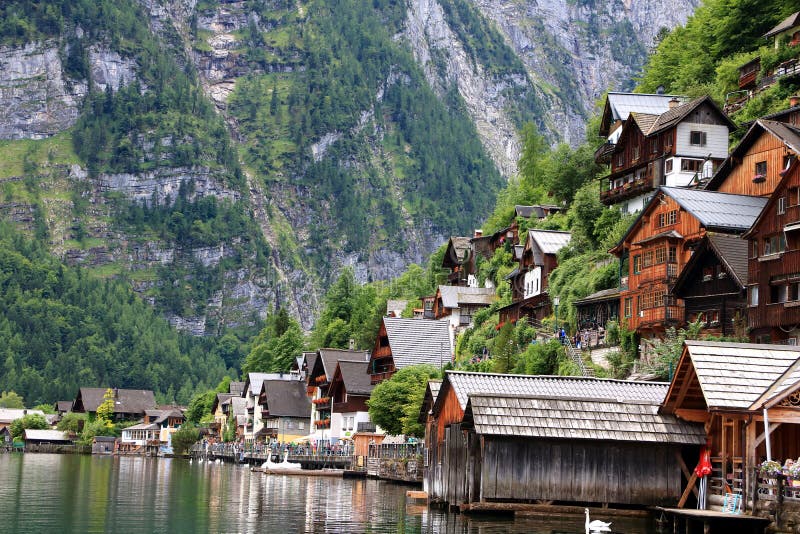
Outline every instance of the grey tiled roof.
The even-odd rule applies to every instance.
[[[383,318],[391,349],[395,367],[399,369],[419,364],[427,364],[437,366],[450,361],[451,351],[449,332],[449,321],[418,319],[392,318]]]
[[[494,289],[489,288],[469,287],[440,285],[439,288],[444,308],[459,308],[461,304],[483,304],[490,305],[496,298]]]
[[[340,360],[363,361],[368,361],[368,353],[365,351],[354,351],[343,349],[337,349],[326,348],[318,350],[318,356],[321,360],[328,382],[333,378],[337,365]]]
[[[792,14],[787,17],[777,25],[762,36],[766,38],[777,34],[794,27],[800,24],[800,11],[799,11]]]
[[[53,441],[70,441],[65,431],[53,430],[25,429],[23,437],[24,440]]]
[[[716,252],[721,261],[725,264],[736,278],[742,288],[747,284],[748,276],[748,241],[739,237],[726,234],[708,233],[707,237],[711,246]]]
[[[575,306],[589,303],[594,302],[617,299],[620,293],[620,288],[611,288],[598,291],[583,298],[574,302]]]
[[[232,381],[229,385],[229,392],[234,395],[241,396],[245,386],[245,382],[236,381]]]
[[[249,383],[248,395],[253,396],[257,396],[261,393],[262,385],[264,380],[290,380],[291,378],[290,373],[270,373],[253,372],[249,373],[245,383],[245,388]]]
[[[697,218],[706,229],[713,229],[733,231],[744,231],[750,228],[767,202],[767,198],[733,194],[711,191],[662,186],[660,190],[672,198],[688,212]]]
[[[609,92],[607,96],[612,113],[612,120],[626,120],[631,112],[636,112],[657,115],[659,115],[669,110],[669,101],[673,98],[682,99],[686,97],[677,97],[673,95],[645,94]]]
[[[311,413],[311,402],[307,395],[305,382],[299,381],[273,380],[265,380],[262,385],[266,395],[270,416],[283,417],[310,417]]]
[[[374,387],[371,382],[371,378],[368,373],[369,365],[369,361],[357,361],[339,360],[338,364],[342,377],[343,382],[347,393],[355,395],[369,395]]]
[[[477,434],[537,438],[566,439],[686,444],[697,445],[704,444],[706,437],[703,425],[694,423],[683,422],[671,415],[662,415],[658,413],[659,404],[651,402],[638,402],[597,399],[550,398],[536,396],[471,394],[465,420],[473,420]]]
[[[529,238],[533,240],[541,251],[545,254],[555,254],[570,242],[571,236],[569,232],[546,230],[529,230]]]
[[[800,356],[800,348],[792,346],[702,341],[692,341],[686,340],[685,346],[698,378],[708,408],[747,409],[775,383]]]
[[[784,374],[751,405],[751,409],[761,409],[765,403],[769,407],[779,402],[788,395],[792,394],[800,385],[800,358],[795,363],[790,366]]]
[[[668,384],[659,382],[644,382],[594,378],[541,375],[516,375],[454,371],[446,371],[445,380],[454,389],[461,408],[465,410],[469,395],[478,393],[491,394],[507,394],[535,396],[579,398],[599,398],[615,400],[629,400],[662,403],[668,389]]]
[[[428,381],[428,386],[431,392],[434,404],[436,400],[440,389],[442,384],[442,380],[438,379],[432,379]]]
[[[153,391],[149,390],[117,389],[111,388],[116,393],[114,413],[144,414],[145,410],[151,408],[155,408],[156,404]],[[79,392],[84,408],[87,412],[96,412],[98,407],[102,404],[106,392],[108,388],[80,388]]]

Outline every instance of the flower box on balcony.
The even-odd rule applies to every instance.
[[[761,183],[765,181],[767,177],[763,174],[757,174],[753,176],[752,181],[754,183]]]
[[[328,404],[330,401],[330,397],[321,397],[323,398],[315,399],[311,402],[316,405],[321,405]]]

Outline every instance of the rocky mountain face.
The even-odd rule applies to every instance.
[[[0,46],[0,141],[10,163],[0,174],[0,213],[45,238],[65,261],[88,266],[104,275],[124,275],[178,327],[202,336],[261,317],[280,303],[310,328],[325,285],[342,266],[353,266],[359,280],[389,279],[413,262],[420,262],[450,234],[467,232],[481,221],[501,179],[514,174],[520,150],[518,127],[532,119],[554,141],[579,142],[594,101],[605,89],[627,89],[660,30],[684,22],[698,0],[414,0],[372,3],[375,13],[350,14],[365,29],[319,52],[314,47],[346,32],[329,21],[349,9],[345,2],[291,2],[280,0],[139,0],[136,5],[166,55],[193,78],[222,117],[241,167],[242,181],[231,180],[235,164],[176,157],[183,145],[195,145],[195,155],[206,152],[197,135],[154,135],[151,130],[121,136],[115,152],[138,154],[138,165],[111,164],[92,170],[71,145],[88,94],[107,92],[109,98],[134,82],[143,96],[161,90],[144,75],[144,60],[131,47],[66,22],[61,33]],[[235,239],[203,239],[203,224],[193,226],[194,239],[183,239],[150,226],[141,234],[119,206],[167,207],[179,197],[189,204],[210,196],[234,210],[243,210],[256,223]],[[480,141],[476,148],[437,147],[442,135],[430,139],[413,127],[423,117],[427,128],[460,133],[447,142],[463,147],[470,134]],[[388,37],[376,43],[352,43],[380,32],[368,28],[378,20]],[[78,73],[70,63],[79,51],[87,68]],[[461,179],[451,184],[443,174],[448,167],[456,170]],[[203,279],[205,291],[190,290]],[[351,87],[336,80],[349,76]]]

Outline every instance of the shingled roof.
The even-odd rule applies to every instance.
[[[617,288],[611,288],[598,291],[574,302],[575,306],[597,302],[601,302],[609,300],[618,300],[621,289]]]
[[[684,360],[688,358],[693,366],[708,409],[737,409],[748,410],[800,357],[800,347],[780,345],[697,341],[686,340],[684,352],[678,365],[685,364]]]
[[[354,351],[342,349],[323,348],[318,350],[318,357],[323,368],[328,382],[332,379],[339,361],[342,360],[361,361],[368,362],[368,351]]]
[[[477,304],[490,305],[497,299],[494,288],[466,287],[458,286],[440,285],[439,290],[444,308],[458,308],[463,304]]]
[[[643,132],[647,137],[652,136],[664,131],[676,125],[685,119],[696,109],[705,103],[710,106],[726,124],[730,130],[735,130],[737,126],[729,119],[717,105],[710,96],[706,95],[674,107],[659,115],[648,131]]]
[[[676,416],[658,414],[659,403],[640,401],[623,401],[604,399],[576,399],[506,394],[500,395],[472,394],[465,412],[464,421],[467,426],[474,425],[476,434],[535,438],[592,440],[700,445],[705,443],[706,437],[703,425],[681,421]]]
[[[748,274],[748,242],[737,235],[723,234],[709,232],[695,249],[694,253],[682,270],[672,290],[676,295],[680,295],[683,288],[695,283],[698,276],[695,266],[702,261],[705,254],[714,254],[734,281],[742,290],[746,286]]]
[[[659,115],[669,110],[669,102],[674,98],[685,101],[685,97],[673,95],[659,94],[648,94],[613,92],[609,92],[606,99],[599,134],[608,136],[610,126],[617,121],[625,121],[629,116],[633,112],[655,115]]]
[[[370,375],[368,373],[369,361],[356,361],[340,360],[338,363],[345,389],[348,395],[364,395],[369,396],[374,387],[371,383]]]
[[[764,38],[768,38],[778,34],[782,32],[800,25],[800,10],[790,15],[770,30],[763,35]]]
[[[449,326],[449,321],[419,319],[391,318],[383,318],[392,354],[395,368],[400,369],[419,364],[426,364],[439,366],[450,361],[452,349],[450,345]]]
[[[272,380],[265,380],[262,384],[262,388],[266,395],[269,412],[269,417],[293,417],[295,418],[310,417],[311,413],[311,402],[307,395],[305,382],[299,381]]]
[[[544,254],[555,254],[569,243],[571,239],[571,235],[569,232],[549,230],[529,230],[528,234],[530,239],[534,242],[540,251]]]
[[[683,208],[697,218],[704,227],[709,230],[715,229],[744,231],[750,228],[767,202],[767,198],[702,190],[662,186],[660,189],[676,201]]]
[[[113,388],[115,404],[114,413],[133,415],[144,415],[145,410],[156,408],[156,404],[153,391],[149,390],[117,389]],[[90,412],[96,412],[98,407],[103,403],[105,393],[110,388],[80,388],[78,395],[73,404],[73,411]]]
[[[534,396],[574,398],[599,398],[613,400],[645,401],[658,404],[663,400],[669,385],[661,382],[645,382],[582,377],[572,377],[541,375],[518,375],[453,371],[447,371],[441,388],[452,387],[463,411],[470,396],[476,393],[498,395],[508,394]],[[442,397],[439,394],[438,404]]]

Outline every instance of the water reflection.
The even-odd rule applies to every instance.
[[[552,534],[583,532],[583,517],[555,517],[549,520],[479,516],[473,517],[428,508],[405,497],[406,486],[374,480],[268,475],[251,472],[246,466],[131,457],[99,457],[16,453],[0,455],[0,530],[18,532],[117,532],[127,534],[162,532],[176,532],[419,533],[487,534],[500,533]],[[613,531],[644,534],[651,531],[645,522],[616,518]]]

